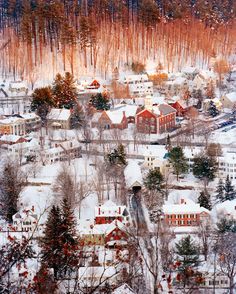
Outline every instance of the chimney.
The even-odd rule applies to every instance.
[[[34,213],[34,204],[31,209]]]
[[[184,199],[182,197],[180,203],[182,204],[186,204]]]
[[[99,206],[98,211],[98,215],[102,214],[101,213],[101,210]]]
[[[118,210],[118,214],[121,214],[121,207],[119,207]]]

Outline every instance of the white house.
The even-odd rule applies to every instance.
[[[193,89],[198,90],[206,90],[208,85],[211,83],[214,85],[216,84],[216,77],[214,72],[213,71],[205,70],[201,70],[195,77],[192,82]]]
[[[51,128],[52,127],[60,129],[70,129],[71,127],[71,111],[68,109],[64,109],[52,108],[48,114],[47,116],[48,124]]]
[[[222,104],[224,108],[227,108],[232,109],[236,103],[236,92],[230,92],[232,93],[228,93],[224,95],[220,98]]]
[[[26,208],[17,213],[12,217],[13,223],[13,227],[15,231],[28,232],[32,232],[37,229],[38,221],[38,217],[36,213],[34,211],[34,207],[30,208]]]
[[[28,113],[20,114],[20,117],[24,119],[25,121],[25,128],[27,133],[34,131],[37,131],[41,126],[41,119],[36,113],[32,112],[33,113]]]
[[[144,97],[148,95],[153,96],[153,83],[149,81],[148,76],[147,74],[142,74],[138,75],[126,75],[122,81],[125,85],[128,85],[129,89],[130,95],[134,97]]]
[[[21,136],[26,134],[25,121],[24,119],[17,117],[6,117],[0,120],[0,134],[10,134],[17,135]]]
[[[218,158],[219,170],[219,176],[223,178],[226,178],[228,175],[231,180],[235,180],[236,178],[236,150],[232,150],[232,151],[229,150],[225,152],[224,151],[223,155]]]
[[[129,213],[125,205],[117,205],[113,202],[110,199],[103,204],[95,207],[95,224],[101,224],[110,223],[114,221],[114,220],[118,220],[124,224],[125,224],[129,223],[130,219]]]

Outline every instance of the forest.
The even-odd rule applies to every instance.
[[[215,0],[211,1],[195,0],[123,0],[118,1],[109,0],[0,0],[0,68],[2,77],[10,77],[26,79],[33,84],[38,78],[51,79],[58,72],[69,71],[76,77],[86,74],[98,74],[107,79],[116,66],[119,70],[129,69],[132,61],[146,63],[150,61],[156,64],[161,63],[170,71],[179,70],[187,64],[202,67],[208,65],[211,58],[217,55],[230,59],[235,52],[235,44],[236,28],[235,24],[236,4],[234,0]]]

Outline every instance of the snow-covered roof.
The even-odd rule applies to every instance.
[[[91,235],[89,234],[96,235],[107,235],[117,228],[118,228],[121,230],[126,231],[126,229],[125,225],[118,220],[114,220],[112,223],[106,224],[99,224],[91,225],[91,223],[88,227],[88,225],[79,226],[79,233],[82,235]]]
[[[162,115],[166,115],[177,111],[171,106],[167,104],[163,104],[165,103],[159,105],[156,107],[158,107],[160,112]]]
[[[62,142],[61,141],[60,146],[66,150],[75,149],[73,148],[78,148],[80,145],[79,141],[75,139],[73,140]]]
[[[22,118],[27,120],[32,119],[40,119],[40,118],[36,113],[32,112],[33,113],[28,113],[20,114],[20,115]]]
[[[0,137],[0,141],[11,142],[16,142],[23,137],[16,135],[3,135]]]
[[[125,169],[124,172],[126,183],[126,184],[128,188],[132,188],[136,186],[142,186],[143,180],[141,171],[141,167],[138,165],[137,161],[133,160],[128,160],[128,164]]]
[[[171,85],[181,85],[185,83],[186,82],[186,78],[180,76],[178,77],[172,81],[167,81],[166,84]]]
[[[106,279],[113,276],[117,273],[118,273],[115,267],[111,266],[107,267],[102,266],[90,267],[85,266],[87,267],[79,267],[79,276],[81,281],[82,281],[87,278],[87,279],[91,279],[91,284],[96,283],[96,281],[92,279],[94,278],[101,278],[102,282],[105,278]],[[98,283],[101,281],[97,281]]]
[[[199,100],[192,98],[187,99],[189,100],[184,99],[180,99],[177,101],[179,104],[183,109],[193,106],[197,105],[198,101]]]
[[[210,79],[214,79],[215,77],[215,73],[213,71],[205,70],[201,70],[198,75],[200,77],[206,80]]]
[[[49,154],[53,155],[54,154],[61,152],[64,152],[64,149],[60,146],[58,147],[56,147],[45,150],[45,151],[44,155]]]
[[[228,200],[222,203],[217,204],[214,208],[218,216],[222,217],[223,216],[230,216],[228,217],[236,219],[236,199],[235,199],[231,201]]]
[[[33,208],[23,208],[25,209],[20,209],[22,210],[18,212],[12,216],[12,219],[15,220],[23,220],[27,218],[27,219],[31,218],[33,221],[37,220],[37,214],[35,213]]]
[[[181,214],[186,213],[193,214],[191,213],[198,214],[202,213],[204,212],[210,214],[210,211],[203,207],[200,207],[200,205],[189,199],[181,199],[179,204],[167,204],[163,205],[163,213],[166,214]],[[180,202],[182,201],[183,203]]]
[[[101,216],[108,217],[108,216],[115,217],[122,216],[124,211],[126,208],[126,206],[124,206],[116,205],[115,203],[110,200],[109,200],[104,203],[104,204],[100,206],[96,206],[95,209],[95,217]]]
[[[50,120],[55,120],[66,121],[70,118],[71,114],[71,111],[68,109],[64,109],[52,108],[47,117]]]
[[[117,124],[121,123],[124,116],[123,112],[118,110],[119,111],[113,110],[110,110],[106,111],[106,113],[112,122],[112,123]]]
[[[195,67],[189,66],[187,66],[183,68],[182,71],[184,73],[188,74],[192,74],[198,72],[198,69]]]
[[[124,110],[126,117],[130,117],[133,116],[133,118],[136,114],[138,107],[137,105],[121,104],[119,104],[115,106],[114,110],[119,111],[123,113]]]
[[[113,294],[135,294],[135,293],[131,288],[129,285],[125,284],[123,284],[123,285],[115,289],[112,293]]]
[[[0,124],[13,124],[17,122],[22,122],[23,124],[24,120],[23,119],[16,117],[10,117],[8,118],[4,118],[0,120]]]
[[[148,80],[148,75],[146,74],[140,74],[138,75],[127,75],[124,77],[124,81],[128,83],[131,82],[140,81],[138,82],[148,81],[149,79]]]
[[[235,101],[236,103],[236,92],[230,92],[232,93],[225,94],[225,97],[230,100],[230,101],[234,103]]]
[[[13,82],[10,82],[9,87],[13,89],[17,89],[28,88],[26,82],[22,81],[17,81]]]

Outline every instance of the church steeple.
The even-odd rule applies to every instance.
[[[148,96],[145,97],[144,102],[145,109],[152,110],[153,106],[153,102],[152,97],[148,95]]]

